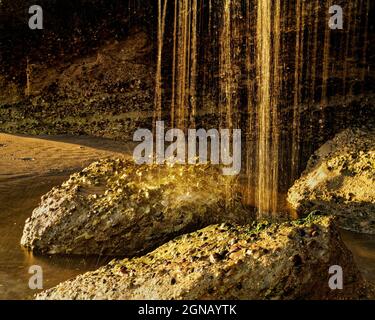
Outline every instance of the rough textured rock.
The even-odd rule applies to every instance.
[[[0,76],[0,105],[4,104],[8,104],[15,103],[21,99],[23,93],[22,90],[17,85],[12,82],[8,81],[1,75]],[[0,120],[0,124],[4,123],[2,122],[4,121]]]
[[[347,129],[325,144],[312,156],[302,176],[288,192],[288,202],[301,214],[313,210],[320,210],[331,213],[337,216],[341,227],[350,230],[366,233],[375,234],[375,130]]]
[[[222,176],[221,169],[206,165],[182,166],[135,165],[131,160],[104,160],[94,163],[79,173],[74,174],[60,187],[53,188],[49,193],[42,197],[42,201],[26,222],[21,242],[25,246],[37,252],[56,254],[99,254],[132,256],[150,250],[180,234],[196,230],[211,224],[226,221],[241,223],[252,221],[251,215],[246,211],[236,193],[231,191],[234,177]]]
[[[0,100],[0,131],[12,133],[49,134],[83,134],[127,140],[130,140],[136,128],[149,126],[153,115],[154,83],[153,61],[149,58],[152,53],[152,48],[148,35],[140,30],[135,29],[126,39],[120,41],[116,40],[109,41],[100,47],[92,54],[62,62],[51,67],[40,63],[33,63],[28,66],[29,80],[27,87],[28,97],[17,102],[6,104]],[[16,89],[11,83],[7,83],[7,87],[2,86],[3,81],[0,75],[0,98],[3,96],[14,99],[19,96]]]
[[[36,299],[347,299],[368,298],[372,293],[353,263],[352,255],[343,244],[331,217],[309,216],[307,220],[290,223],[239,227],[227,224],[213,225],[194,233],[181,236],[143,257],[121,260],[114,260],[96,271],[86,273],[39,294]],[[331,290],[328,285],[329,277],[328,269],[333,265],[341,265],[345,276],[344,290]]]

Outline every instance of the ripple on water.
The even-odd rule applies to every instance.
[[[46,193],[54,186],[59,185],[68,178],[70,174],[81,169],[99,158],[124,156],[130,150],[127,144],[104,139],[81,137],[28,137],[0,134],[0,273],[0,299],[30,299],[36,292],[29,289],[28,284],[30,275],[27,270],[33,265],[39,265],[43,268],[44,288],[46,289],[86,271],[93,270],[106,263],[113,258],[100,257],[36,256],[23,249],[19,244],[21,238],[25,220],[30,216],[32,211],[38,204],[42,195]],[[32,161],[23,161],[25,157],[35,159]]]

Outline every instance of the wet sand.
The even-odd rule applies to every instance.
[[[35,256],[23,249],[19,244],[25,220],[30,216],[32,211],[38,204],[41,196],[47,192],[54,186],[61,184],[70,174],[83,168],[92,162],[100,158],[111,157],[126,157],[130,155],[133,145],[105,139],[86,137],[56,136],[35,137],[0,134],[0,299],[31,299],[37,291],[29,290],[28,282],[31,275],[27,272],[31,265],[39,265],[43,268],[44,284],[44,289],[54,286],[63,281],[90,270],[95,270],[113,258],[101,257],[87,257]],[[361,270],[367,279],[375,283],[375,236],[358,235],[354,233],[343,231],[343,239],[352,251]]]

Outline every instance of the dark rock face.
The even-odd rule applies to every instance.
[[[332,219],[319,217],[310,219],[299,223],[290,223],[270,226],[258,231],[249,226],[213,225],[194,233],[182,236],[162,246],[143,257],[119,261],[115,260],[96,271],[86,273],[39,294],[37,299],[224,299],[358,299],[371,297],[371,290],[366,285],[354,264],[351,254],[342,243]],[[344,290],[331,290],[328,284],[329,276],[328,269],[333,265],[341,265],[345,276]]]
[[[94,53],[109,40],[122,40],[130,35],[134,27],[140,28],[151,37],[155,19],[153,6],[146,0],[133,1],[121,0],[40,0],[37,4],[43,8],[43,30],[31,30],[28,26],[28,21],[31,16],[28,12],[29,7],[36,4],[31,0],[3,0],[0,5],[0,65],[1,75],[7,79],[24,88],[27,81],[26,77],[27,59],[30,63],[43,64],[48,67],[55,66],[62,62],[67,62],[80,57],[84,57]]]
[[[53,189],[43,197],[41,203],[26,222],[21,244],[37,252],[53,254],[96,254],[134,256],[148,251],[178,235],[215,223],[226,221],[245,223],[253,219],[238,199],[233,198],[233,178],[221,176],[221,170],[202,165],[168,167],[137,165],[128,160],[105,160],[94,163],[79,173],[75,174],[61,186]]]
[[[327,142],[311,157],[307,167],[302,176],[289,191],[288,198],[289,203],[301,214],[315,210],[320,210],[324,212],[329,212],[337,216],[341,227],[349,230],[366,233],[375,234],[375,130],[367,131],[355,129],[348,129],[339,134],[332,140]]]
[[[151,123],[152,118],[154,74],[153,44],[155,19],[154,8],[149,1],[94,0],[42,1],[37,2],[44,10],[44,30],[30,30],[28,26],[28,8],[36,3],[29,1],[13,1],[3,0],[0,7],[0,131],[12,133],[47,134],[83,134],[115,138],[130,139],[135,128]]]
[[[37,134],[84,134],[115,138],[131,137],[136,128],[147,126],[151,121],[153,114],[153,67],[149,57],[152,51],[147,34],[135,28],[132,34],[124,41],[113,40],[103,46],[94,54],[50,67],[40,64],[30,64],[29,93],[32,98],[27,102],[23,102],[0,109],[1,122],[0,126],[4,132],[25,132]]]

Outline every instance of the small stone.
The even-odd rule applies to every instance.
[[[236,251],[238,252],[234,252],[229,255],[229,257],[231,260],[235,260],[239,259],[243,256],[243,252],[241,251]]]
[[[315,237],[318,236],[318,233],[316,230],[312,231],[311,236],[311,237]]]
[[[222,256],[221,255],[217,253],[214,253],[210,255],[209,258],[210,262],[213,264],[218,262],[223,259],[222,258]]]
[[[231,246],[229,250],[230,253],[236,252],[240,250],[241,250],[241,246],[237,245],[239,244],[235,244]]]

